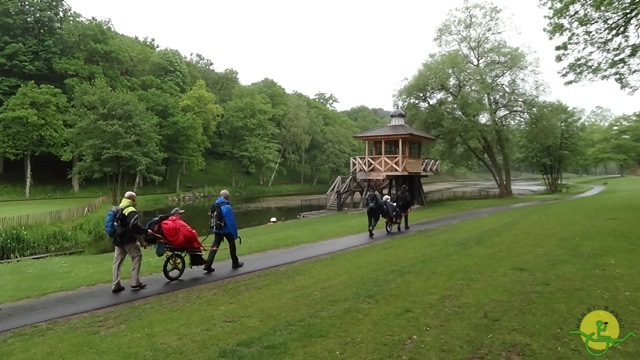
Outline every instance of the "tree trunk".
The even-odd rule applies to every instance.
[[[29,199],[30,195],[30,190],[32,178],[31,165],[30,158],[31,154],[30,151],[26,153],[24,161],[25,161],[25,176],[26,180],[25,189],[25,195],[26,199]]]
[[[136,176],[134,183],[133,190],[135,192],[137,192],[138,187],[141,183],[141,179],[142,177],[140,173],[137,173]]]
[[[317,181],[319,177],[319,175],[316,175],[313,182],[314,187],[317,183]]]
[[[119,196],[120,196],[124,193],[122,190],[122,186],[123,179],[122,168],[119,168],[117,180],[116,185],[116,202]]]
[[[272,176],[268,185],[269,189],[270,188],[274,179],[276,173],[279,166],[279,164],[282,158],[283,152],[285,148],[285,146],[284,145],[281,149],[281,151],[277,162],[273,172]]]
[[[3,174],[4,172],[4,164],[5,156],[1,154],[0,155],[0,174]]]
[[[77,155],[74,155],[72,159],[72,179],[71,179],[73,191],[76,193],[79,191],[79,175],[74,171],[78,163],[78,159]]]
[[[301,173],[301,185],[305,184],[304,183],[304,167],[305,161],[304,152],[302,155]]]
[[[180,190],[180,182],[181,172],[179,171],[177,172],[176,185],[176,190],[175,190],[177,194]]]

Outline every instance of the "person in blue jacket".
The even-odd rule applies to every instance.
[[[232,268],[235,269],[242,267],[244,263],[239,261],[236,251],[237,251],[235,241],[238,237],[238,231],[233,212],[229,200],[229,190],[221,190],[219,198],[213,203],[210,213],[213,217],[217,212],[221,215],[219,219],[214,219],[213,225],[214,239],[210,249],[204,270],[207,274],[215,271],[212,266],[217,252],[221,243],[226,239],[229,244],[230,255],[232,262]]]

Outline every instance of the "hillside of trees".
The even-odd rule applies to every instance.
[[[318,93],[313,98],[297,92],[289,93],[272,78],[247,85],[241,85],[234,69],[216,69],[213,61],[198,54],[183,54],[174,49],[163,48],[152,39],[140,39],[119,34],[109,21],[84,18],[67,7],[63,0],[27,0],[23,1],[5,1],[0,4],[0,129],[0,173],[4,182],[21,178],[27,199],[34,177],[43,181],[67,179],[76,191],[87,181],[101,181],[107,183],[113,195],[122,193],[123,183],[137,187],[171,181],[179,191],[181,175],[215,165],[216,160],[232,163],[230,176],[235,186],[242,187],[247,175],[257,176],[259,183],[269,187],[280,172],[300,172],[300,181],[314,181],[320,176],[329,177],[348,172],[348,157],[362,153],[362,145],[352,138],[358,132],[385,124],[388,111],[361,106],[339,113],[333,106],[339,101],[332,94]]]
[[[329,93],[319,92],[312,97],[295,91],[288,93],[274,78],[241,85],[237,70],[216,68],[214,61],[197,53],[185,54],[162,46],[152,39],[121,35],[108,20],[82,18],[61,0],[12,0],[0,2],[0,183],[23,183],[27,199],[32,185],[63,180],[76,191],[88,183],[107,184],[114,199],[126,187],[160,186],[178,191],[182,188],[181,178],[222,162],[230,166],[228,176],[234,187],[244,187],[248,178],[263,186],[270,186],[285,174],[305,183],[347,174],[349,157],[364,154],[364,145],[352,135],[389,123],[389,111],[361,106],[344,111],[336,111],[337,98]],[[640,114],[616,115],[601,106],[589,112],[545,99],[545,87],[531,54],[507,42],[507,28],[500,9],[488,3],[467,3],[451,12],[434,34],[438,48],[398,93],[396,101],[407,111],[407,123],[439,139],[422,150],[425,157],[442,159],[442,170],[461,169],[489,171],[503,196],[511,196],[512,170],[540,172],[550,191],[557,191],[564,172],[588,174],[605,165],[624,171],[636,166],[640,157]]]

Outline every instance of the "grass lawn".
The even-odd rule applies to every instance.
[[[0,217],[9,217],[19,215],[36,214],[76,207],[90,204],[97,199],[93,198],[69,198],[67,199],[45,200],[4,201],[0,203]]]
[[[640,310],[637,305],[640,286],[636,280],[638,251],[636,210],[640,199],[640,178],[609,179],[607,189],[598,196],[517,209],[376,243],[363,248],[248,275],[238,279],[196,287],[81,316],[44,323],[0,335],[0,359],[90,358],[241,359],[592,359],[579,336],[570,334],[588,307],[616,309],[622,320],[621,336],[630,331],[640,334]],[[610,349],[603,359],[636,359],[640,348],[640,339],[631,337],[617,348]],[[324,218],[336,232],[354,215],[343,214]]]

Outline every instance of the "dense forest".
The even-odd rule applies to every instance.
[[[25,194],[27,198],[34,176],[43,179],[68,179],[76,191],[87,181],[106,181],[113,194],[121,194],[124,183],[137,188],[146,183],[157,184],[171,180],[176,190],[180,189],[180,175],[215,165],[216,160],[232,163],[231,177],[235,186],[243,187],[245,176],[251,174],[268,187],[281,172],[300,172],[300,181],[316,181],[319,176],[334,176],[348,172],[348,156],[360,154],[362,145],[352,138],[357,132],[386,124],[389,113],[382,109],[370,109],[363,106],[340,112],[334,107],[338,100],[333,95],[320,92],[311,97],[296,92],[288,93],[275,80],[267,78],[249,85],[241,85],[234,69],[216,70],[213,61],[198,54],[185,55],[174,49],[163,48],[152,39],[140,39],[119,34],[109,21],[92,18],[87,19],[69,9],[63,0],[28,0],[24,1],[3,1],[0,5],[0,145],[0,171],[6,180],[24,174]]]
[[[262,186],[270,186],[284,174],[299,174],[299,182],[315,182],[321,177],[329,179],[348,172],[348,157],[364,153],[364,147],[353,135],[388,123],[389,111],[362,106],[337,112],[338,99],[330,93],[320,92],[312,96],[293,91],[289,93],[274,79],[267,78],[252,84],[240,84],[238,72],[232,69],[216,69],[214,61],[197,53],[183,54],[174,49],[164,48],[153,39],[121,35],[108,20],[81,17],[60,0],[8,0],[0,3],[0,182],[22,182],[27,199],[34,181],[65,181],[76,191],[89,182],[107,184],[114,198],[126,187],[160,186],[180,191],[182,176],[225,162],[230,168],[228,176],[233,186],[243,187],[249,177]],[[606,164],[624,170],[635,166],[640,156],[640,115],[616,115],[601,106],[589,112],[545,99],[545,87],[532,56],[506,40],[508,24],[503,20],[500,9],[488,3],[466,4],[452,11],[434,34],[438,48],[397,94],[396,101],[407,111],[407,123],[438,138],[436,142],[423,150],[423,156],[442,159],[442,170],[466,169],[491,173],[503,197],[511,195],[512,170],[540,172],[551,191],[557,191],[563,172],[592,173]]]

